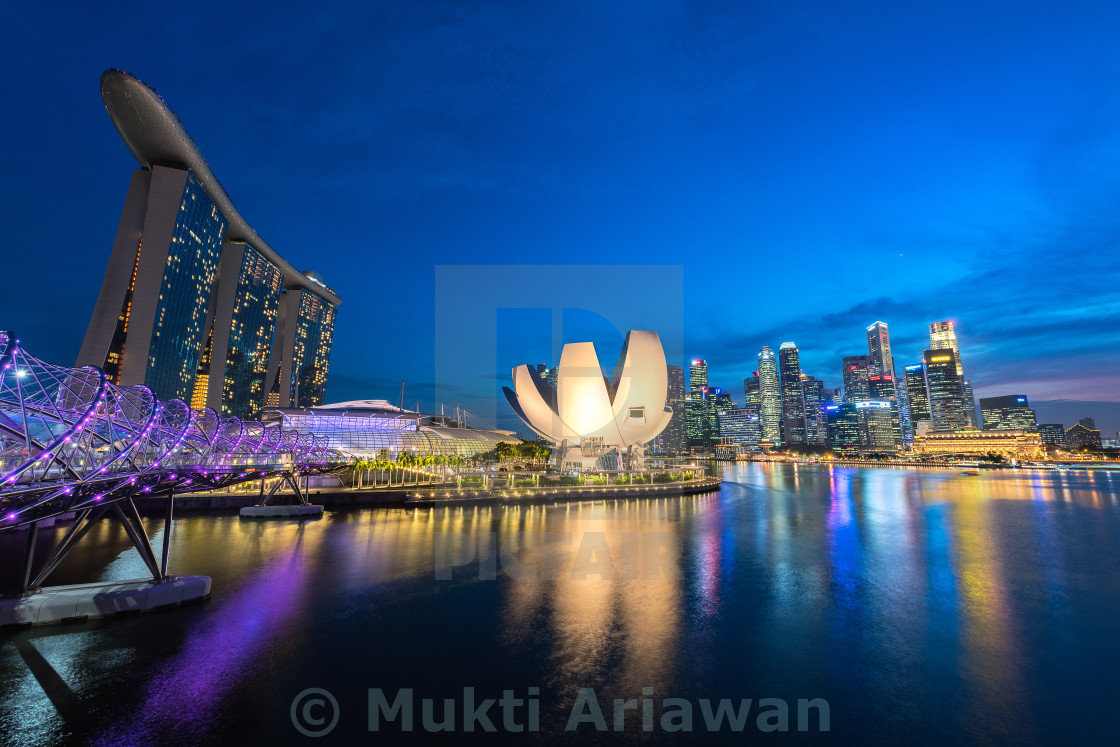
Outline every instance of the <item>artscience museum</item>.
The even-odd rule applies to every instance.
[[[567,343],[562,351],[554,389],[532,366],[522,365],[512,369],[514,389],[502,388],[510,405],[521,420],[540,436],[556,446],[556,463],[563,468],[638,469],[643,467],[645,446],[660,434],[671,418],[672,410],[667,405],[667,366],[662,344],[656,331],[631,330],[627,333],[618,362],[610,379],[605,378],[593,342]]]

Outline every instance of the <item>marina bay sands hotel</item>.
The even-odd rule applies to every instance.
[[[258,235],[237,210],[180,121],[153,88],[122,70],[108,70],[100,77],[101,93],[108,115],[141,168],[133,173],[104,279],[76,364],[101,367],[115,385],[147,385],[159,399],[182,399],[198,410],[204,407],[246,419],[257,419],[262,407],[305,407],[323,405],[332,340],[339,298],[314,271],[298,272]]]

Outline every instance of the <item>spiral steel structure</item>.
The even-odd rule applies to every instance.
[[[97,367],[71,368],[48,364],[25,352],[13,334],[0,330],[0,530],[14,528],[70,511],[79,511],[144,494],[167,494],[211,490],[242,482],[281,475],[326,474],[348,463],[347,457],[326,448],[328,440],[219,414],[212,409],[192,410],[181,400],[158,401],[146,386],[115,387]]]

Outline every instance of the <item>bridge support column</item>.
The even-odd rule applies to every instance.
[[[162,551],[160,569],[161,575],[166,578],[171,536],[173,516],[174,498],[173,490],[168,492],[164,529]]]
[[[24,592],[28,591],[30,582],[37,540],[38,528],[38,521],[33,521],[28,528],[28,535],[25,546],[24,565],[24,572],[22,582],[21,591]]]
[[[126,531],[144,560],[156,581],[161,581],[163,576],[155,557],[149,540],[134,503],[131,498],[116,501],[112,504]],[[120,505],[125,503],[125,509]]]

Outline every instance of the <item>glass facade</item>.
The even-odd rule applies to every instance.
[[[897,431],[894,420],[891,415],[891,403],[886,401],[873,400],[855,404],[859,422],[860,446],[862,452],[869,453],[886,453],[898,451]]]
[[[842,454],[858,454],[860,443],[859,417],[854,404],[842,404],[838,406],[831,406],[827,408],[828,429],[828,445],[832,451]]]
[[[684,454],[686,450],[685,435],[685,404],[684,375],[682,366],[667,365],[667,396],[666,403],[673,411],[671,418],[663,432],[658,436],[655,448],[659,454],[674,456]]]
[[[769,347],[763,346],[757,358],[761,406],[760,414],[762,423],[763,438],[770,441],[774,446],[781,445],[781,429],[782,407],[781,391],[778,374],[777,360]]]
[[[1038,428],[1035,411],[1031,410],[1026,395],[1007,395],[980,399],[984,430],[1008,430],[1019,429],[1030,432],[1036,432]]]
[[[708,369],[706,361],[701,359],[691,360],[689,367],[689,388],[691,392],[701,391],[708,386]]]
[[[799,352],[794,343],[786,342],[781,344],[778,354],[782,412],[783,443],[788,446],[804,445],[806,441],[805,406],[801,383],[801,371],[799,361]]]
[[[929,401],[926,384],[925,370],[923,364],[916,364],[903,367],[909,404],[910,419],[915,433],[919,422],[930,419]]]
[[[863,401],[867,401],[870,397],[868,382],[872,363],[871,356],[844,356],[842,364],[842,381],[843,385],[842,400],[844,404],[853,404]]]
[[[226,355],[221,409],[223,414],[229,414],[245,419],[256,419],[264,403],[267,366],[276,328],[283,277],[279,270],[249,245],[244,245],[243,258],[239,272],[229,340]],[[330,338],[329,333],[326,344],[329,358]]]
[[[319,297],[304,290],[290,290],[301,294],[291,369],[291,387],[289,395],[295,407],[310,407],[325,404],[325,391],[336,313],[336,309]]]
[[[205,324],[227,222],[225,218],[192,174],[188,173],[168,251],[168,257],[160,289],[148,358],[145,382],[157,398],[190,400],[207,332]]]
[[[761,438],[761,421],[757,412],[745,409],[725,409],[718,412],[719,430],[721,441],[725,440],[752,451],[760,451],[759,442]]]
[[[825,404],[823,382],[813,377],[803,375],[802,383],[805,411],[806,444],[810,446],[827,446],[827,421],[824,408]]]
[[[889,402],[890,420],[891,418],[894,445],[902,445],[902,438],[900,417],[894,378],[891,374],[871,374],[868,379],[870,401]]]
[[[962,381],[957,368],[956,356],[950,348],[924,351],[924,358],[933,431],[949,431],[969,428],[969,420],[965,411],[965,395]]]
[[[866,329],[867,334],[869,355],[873,372],[883,374],[893,374],[893,360],[890,343],[888,325],[880,321],[876,321]]]

